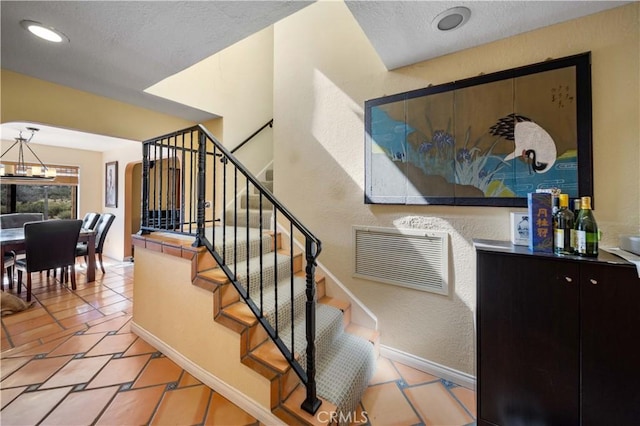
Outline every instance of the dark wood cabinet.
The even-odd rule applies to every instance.
[[[617,257],[604,252],[598,259],[586,259],[570,256],[562,257],[532,253],[525,247],[517,247],[505,242],[477,240],[477,259],[477,373],[478,425],[632,425],[640,421],[640,358],[635,353],[635,348],[640,342],[640,281],[634,266]]]

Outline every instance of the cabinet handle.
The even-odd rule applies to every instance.
[[[569,283],[571,283],[573,280],[571,277],[565,276],[565,280]]]
[[[591,280],[590,278],[590,282],[595,285],[598,284],[598,281],[592,278]]]

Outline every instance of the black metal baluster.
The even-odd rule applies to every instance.
[[[278,305],[278,270],[277,251],[278,249],[277,244],[274,244],[274,288],[275,310],[275,336],[279,338]],[[277,222],[277,212],[275,204],[273,207],[274,234],[277,235],[277,228],[275,225]]]
[[[294,341],[294,337],[295,333],[294,326],[295,321],[294,296],[294,242],[293,233],[294,231],[293,224],[290,220],[290,227],[289,231],[290,237],[289,243],[290,247],[290,287],[291,309],[291,349],[292,357],[295,352]]]
[[[142,165],[143,163],[142,174],[142,212],[141,229],[140,234],[143,235],[148,234],[150,231],[142,229],[148,227],[149,227],[149,211],[148,213],[149,205],[149,159],[150,143],[144,143],[143,146],[143,158]]]
[[[247,250],[246,261],[247,288],[247,295],[250,296],[250,283],[249,276],[250,266],[249,262],[250,256],[250,241],[249,236],[250,238],[249,231],[249,180],[245,178],[246,182],[246,186],[245,190],[246,192],[246,204],[245,208],[246,220],[246,246]]]
[[[226,252],[226,210],[227,178],[227,160],[226,156],[222,157],[223,161],[223,204],[222,202],[223,208],[223,238],[222,249],[223,253],[222,258],[224,264],[226,265],[227,261]]]
[[[185,214],[185,184],[186,180],[185,178],[186,164],[185,159],[186,161],[185,139],[185,135],[186,134],[182,133],[181,144],[181,179],[180,208],[180,229],[183,230],[183,226],[186,219]],[[189,233],[191,233],[191,225],[189,225]]]
[[[238,171],[237,167],[234,167],[234,188],[233,192],[234,200],[234,223],[233,227],[234,235],[234,248],[233,252],[234,262],[234,269],[233,273],[234,275],[234,279],[237,279],[237,230],[238,232],[237,226],[238,222],[237,213],[238,208],[237,204],[238,200],[238,191],[237,187],[238,175]],[[248,276],[247,279],[248,282]]]
[[[198,185],[197,206],[197,224],[196,237],[192,246],[197,247],[204,245],[205,239],[204,227],[205,227],[205,197],[206,161],[206,139],[204,134],[198,131],[198,151],[197,156],[198,168],[197,187]]]
[[[263,226],[262,222],[263,218],[263,208],[262,191],[259,191],[259,248],[259,260],[260,282],[260,316],[262,317],[264,314],[263,305],[264,307],[263,294],[264,275],[263,260]]]

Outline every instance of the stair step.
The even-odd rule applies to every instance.
[[[254,209],[238,209],[236,216],[236,220],[239,226],[246,226],[248,217],[249,228],[259,228],[261,220],[260,210]],[[265,231],[274,229],[274,225],[272,223],[273,211],[269,209],[262,209],[262,227]],[[224,218],[225,224],[229,226],[234,226],[234,216],[233,211],[226,211]]]
[[[264,180],[266,181],[261,181],[261,184],[272,193],[273,193],[273,181],[271,180]],[[253,192],[255,194],[259,194],[259,190],[254,185]]]
[[[249,209],[260,209],[260,199],[262,198],[262,207],[263,211],[272,209],[273,205],[267,198],[263,197],[258,194],[250,194],[247,198],[246,194],[240,197],[240,206],[242,209],[246,209],[248,204]]]
[[[273,169],[267,169],[265,173],[265,180],[268,181],[273,181]]]
[[[254,257],[273,251],[273,237],[270,231],[263,231],[261,235],[259,228],[254,228],[238,227],[235,229],[231,226],[218,226],[205,228],[205,235],[208,240],[214,242],[214,247],[217,253],[224,257],[225,263],[232,263],[246,260],[247,256]]]
[[[326,426],[329,424],[326,420],[319,416],[310,414],[303,410],[301,406],[306,397],[306,390],[305,386],[301,384],[296,388],[286,400],[283,405],[287,413],[275,412],[279,417],[289,425],[298,424],[302,424],[318,426]],[[330,412],[331,413],[336,411],[337,407],[329,401],[323,400],[320,409],[327,414],[327,418]]]
[[[342,333],[324,353],[322,357],[317,358],[316,374],[318,395],[336,405],[339,412],[351,413],[355,411],[364,391],[367,387],[375,369],[376,361],[370,342],[360,337],[347,333]]]

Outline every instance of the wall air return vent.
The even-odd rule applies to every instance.
[[[355,267],[354,276],[361,278],[447,295],[448,291],[448,234],[444,232],[438,232],[423,230],[368,227],[353,226],[354,263]]]

